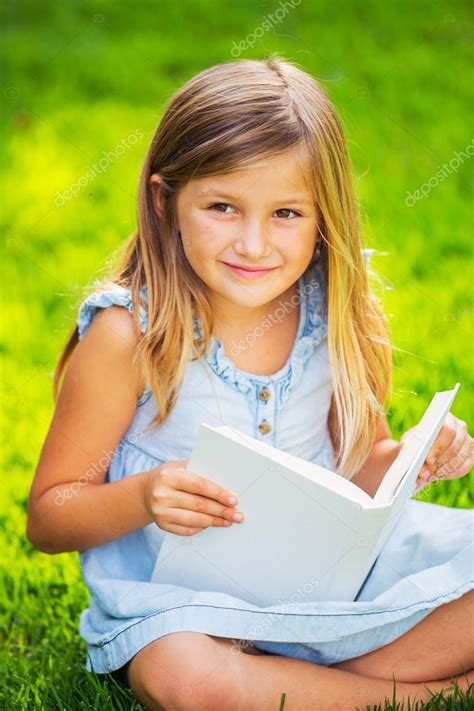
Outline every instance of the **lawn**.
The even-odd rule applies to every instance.
[[[85,648],[77,632],[79,614],[87,604],[87,592],[81,580],[76,553],[48,556],[35,550],[25,538],[27,495],[53,409],[52,375],[56,361],[73,324],[84,287],[102,273],[135,226],[138,177],[142,161],[166,100],[175,89],[204,67],[236,57],[236,47],[246,44],[239,57],[260,58],[275,49],[319,79],[338,109],[346,130],[362,214],[366,246],[378,250],[371,262],[379,277],[373,280],[389,316],[394,344],[394,394],[387,413],[396,439],[421,417],[434,392],[462,384],[451,411],[474,431],[470,393],[473,389],[473,274],[472,165],[467,148],[473,144],[467,115],[473,99],[469,47],[473,26],[469,1],[454,0],[448,6],[426,0],[389,3],[373,0],[338,3],[327,0],[303,0],[257,40],[253,32],[280,6],[275,2],[198,0],[127,3],[49,0],[10,2],[3,6],[2,98],[3,212],[2,304],[3,428],[0,512],[0,709],[132,709],[140,706],[111,679],[101,680],[84,671]],[[429,485],[418,498],[453,507],[472,508],[473,472],[462,479]],[[80,181],[91,166],[125,142],[128,148],[92,178]],[[436,708],[474,708],[470,701],[438,701]],[[457,167],[437,174],[443,164]]]

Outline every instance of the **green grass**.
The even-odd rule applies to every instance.
[[[452,686],[438,693],[431,692],[431,696],[430,701],[424,703],[419,701],[412,702],[408,699],[407,703],[397,701],[397,684],[394,680],[392,699],[386,697],[383,707],[381,703],[373,706],[366,705],[365,711],[467,711],[474,709],[474,684],[471,684],[465,693],[457,684],[453,682]],[[279,711],[284,711],[287,694],[283,693],[280,702]],[[364,711],[361,707],[357,706],[356,711]],[[429,690],[429,683],[427,687]]]
[[[367,705],[365,711],[469,711],[474,709],[474,684],[471,684],[466,692],[463,692],[456,683],[444,690],[438,693],[433,693],[429,701],[424,703],[418,701],[398,702],[396,699],[396,684],[394,681],[392,699],[385,699],[384,706],[380,703],[371,707]],[[357,706],[357,711],[363,711],[365,710]]]
[[[83,670],[85,648],[77,632],[78,618],[88,601],[75,553],[51,557],[34,550],[24,536],[27,494],[52,413],[51,381],[54,366],[76,314],[83,287],[99,274],[135,225],[135,203],[140,166],[165,101],[176,88],[202,68],[231,59],[231,48],[253,31],[279,4],[246,0],[230,5],[222,0],[187,0],[186,4],[144,1],[135,4],[22,0],[3,8],[2,136],[4,209],[0,218],[3,236],[2,281],[3,431],[0,514],[0,709],[131,709],[139,706],[112,678],[98,679]],[[381,250],[371,261],[387,288],[381,293],[396,346],[394,374],[395,394],[388,413],[394,438],[417,422],[435,392],[462,383],[452,412],[472,426],[473,363],[472,358],[472,161],[467,160],[413,207],[405,205],[407,192],[414,192],[472,140],[467,117],[472,99],[468,45],[472,32],[469,1],[456,0],[447,9],[432,1],[387,3],[365,0],[344,3],[304,1],[242,56],[258,58],[273,49],[298,62],[320,80],[338,108],[346,129],[362,211],[366,245]],[[57,195],[85,174],[88,167],[138,129],[144,136],[61,207],[56,204]],[[472,507],[472,471],[466,478],[431,485],[418,498],[454,507]],[[473,708],[451,698],[425,708]]]

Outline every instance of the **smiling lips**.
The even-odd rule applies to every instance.
[[[263,269],[256,267],[244,267],[237,265],[230,264],[225,262],[222,262],[225,266],[231,270],[235,275],[241,276],[247,279],[255,279],[268,274],[277,267],[272,267]]]

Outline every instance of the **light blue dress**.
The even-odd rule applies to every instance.
[[[455,509],[411,499],[390,539],[385,544],[354,602],[305,602],[304,595],[295,594],[292,599],[271,607],[261,608],[227,594],[149,582],[165,532],[155,524],[80,554],[82,573],[91,595],[89,607],[81,613],[79,630],[88,647],[86,669],[102,673],[119,669],[149,642],[176,631],[193,631],[234,639],[237,651],[240,640],[250,640],[256,647],[269,652],[328,665],[366,653],[396,639],[437,608],[473,588],[473,556],[474,510]],[[256,375],[238,369],[224,352],[222,341],[213,337],[205,358],[189,363],[183,387],[171,416],[159,430],[145,430],[157,407],[153,394],[146,387],[137,403],[135,415],[115,450],[105,481],[112,481],[151,469],[168,460],[189,459],[201,420],[214,426],[229,425],[281,449],[330,469],[334,468],[334,453],[326,422],[333,390],[327,344],[327,311],[324,279],[317,263],[299,281],[300,320],[296,338],[286,365],[270,376]],[[77,322],[81,339],[99,308],[117,305],[133,310],[129,290],[111,284],[110,289],[93,293],[80,304]],[[141,331],[147,328],[146,309],[141,307]],[[372,250],[363,250],[367,263]],[[200,333],[199,321],[195,320],[195,332]],[[324,541],[313,541],[310,545],[324,545]]]

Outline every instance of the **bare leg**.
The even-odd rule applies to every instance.
[[[258,655],[235,652],[235,643],[230,639],[191,632],[180,632],[167,635],[151,643],[138,652],[128,665],[128,683],[142,703],[152,711],[278,711],[282,694],[286,693],[284,711],[347,711],[393,698],[393,684],[391,680],[366,677],[356,673],[320,666],[309,662],[271,654]],[[396,683],[396,701],[430,700],[431,695],[422,683]],[[435,693],[451,685],[451,679],[428,682],[427,687]],[[459,680],[459,686],[464,689],[474,681],[474,672]]]
[[[235,711],[278,711],[282,693],[285,692],[285,700],[284,711],[354,711],[358,708],[365,709],[367,704],[375,705],[380,703],[383,709],[384,701],[393,699],[393,681],[386,679],[376,679],[317,665],[313,663],[276,655],[243,659],[240,670],[241,706],[230,707]],[[396,684],[395,697],[397,702],[413,703],[417,701],[430,701],[432,695],[450,687],[454,681],[448,679],[422,683],[412,683],[398,682],[395,678]],[[474,681],[474,669],[468,674],[455,678],[459,686],[464,692]]]
[[[331,668],[353,672],[378,678],[391,679],[394,672],[396,678],[406,682],[421,682],[428,679],[442,679],[474,668],[474,589],[459,598],[437,608],[424,619],[400,637],[389,644],[361,656],[331,665]]]

